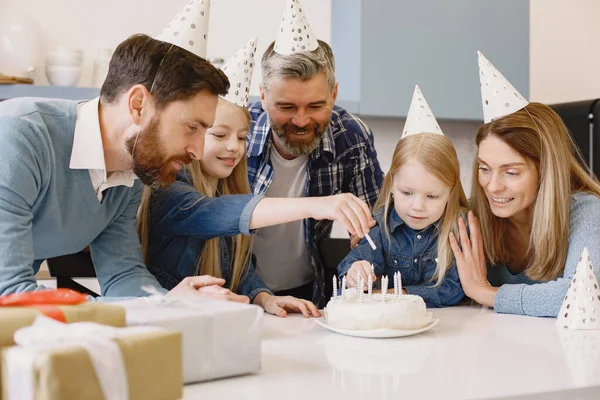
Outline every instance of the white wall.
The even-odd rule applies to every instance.
[[[158,34],[185,5],[188,0],[102,0],[0,0],[0,12],[4,15],[17,12],[25,14],[36,20],[44,34],[46,50],[50,50],[57,45],[66,45],[80,48],[85,51],[84,71],[79,86],[90,86],[92,82],[92,67],[96,49],[101,48],[113,48],[130,35],[136,33],[145,33],[152,36]],[[221,57],[227,60],[254,35],[259,36],[259,43],[251,93],[257,95],[260,69],[260,57],[270,42],[274,40],[286,0],[212,0],[209,33],[208,57]],[[305,12],[317,37],[327,42],[331,41],[331,0],[303,0],[302,4]],[[39,61],[35,78],[37,84],[48,84],[44,71],[44,56]]]
[[[600,97],[600,0],[530,0],[530,100],[552,104]]]

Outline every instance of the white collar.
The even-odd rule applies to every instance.
[[[80,104],[77,110],[77,116],[74,134],[73,144],[69,167],[72,169],[78,169],[99,170],[106,178],[106,167],[101,133],[100,128],[98,109],[99,103],[98,97],[88,102]],[[119,171],[131,180],[131,186],[137,177],[131,169],[127,171]]]

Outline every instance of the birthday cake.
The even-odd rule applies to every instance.
[[[394,294],[387,294],[388,282],[388,277],[382,277],[382,293],[372,294],[372,283],[370,279],[367,285],[369,289],[367,294],[352,288],[346,289],[345,276],[342,282],[342,292],[341,296],[336,296],[337,288],[337,278],[334,276],[334,296],[328,303],[325,309],[327,324],[333,328],[349,330],[375,330],[379,329],[410,330],[424,328],[432,322],[432,314],[427,312],[425,303],[421,297],[414,295],[402,294],[401,276],[398,272],[394,277]],[[363,283],[358,276],[358,287],[363,287]]]

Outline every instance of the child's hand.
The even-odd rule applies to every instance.
[[[373,271],[372,264],[365,260],[361,260],[353,263],[351,267],[346,276],[346,285],[349,287],[356,287],[357,283],[357,279],[358,275],[362,275],[363,286],[362,291],[367,290],[368,277],[370,274],[373,282],[376,280],[376,276]]]
[[[317,196],[313,197],[309,197],[314,204],[311,208],[311,217],[317,220],[329,219],[341,222],[350,233],[352,235],[356,235],[361,238],[365,236],[369,231],[371,227],[375,225],[375,221],[371,213],[369,206],[362,200],[350,193],[344,193],[323,197]]]
[[[312,316],[317,318],[321,316],[321,314],[313,303],[309,301],[290,296],[275,296],[265,292],[260,292],[254,299],[253,303],[262,307],[267,313],[275,315],[279,317],[286,317],[288,312],[299,313],[303,314],[303,316],[307,318]]]

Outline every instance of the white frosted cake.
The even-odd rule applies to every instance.
[[[409,330],[423,328],[432,322],[432,314],[426,310],[426,306],[421,296],[409,295],[396,296],[392,294],[387,294],[384,302],[381,294],[364,295],[360,302],[355,288],[345,289],[344,295],[332,298],[326,306],[325,313],[328,325],[335,328],[349,330],[371,330],[382,329]]]

